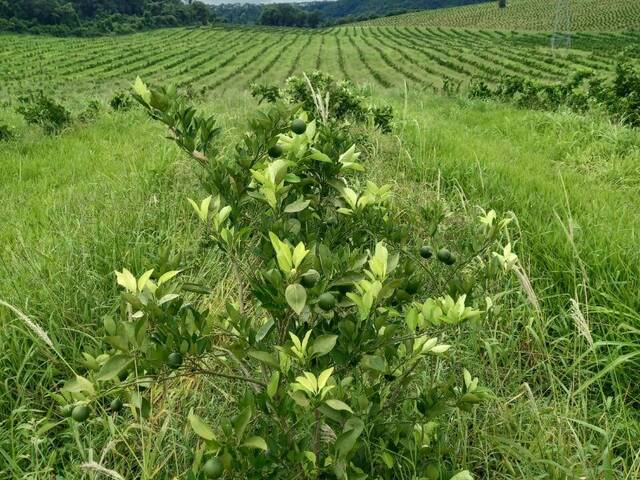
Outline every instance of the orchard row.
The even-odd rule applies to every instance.
[[[400,26],[422,26],[511,30],[554,31],[556,24],[557,0],[507,0],[507,8],[499,8],[496,1],[467,6],[423,11],[389,17],[378,18],[364,23],[369,25]],[[640,2],[632,0],[571,0],[569,12],[571,31],[608,31],[640,28]]]
[[[125,36],[88,39],[12,36],[2,36],[4,47],[0,54],[0,93],[9,96],[40,89],[58,95],[101,94],[127,87],[132,77],[139,75],[151,81],[163,81],[170,78],[182,86],[192,85],[209,91],[246,89],[251,83],[280,83],[290,75],[321,69],[338,77],[383,88],[403,87],[406,82],[411,88],[448,89],[466,85],[473,77],[492,84],[505,74],[551,83],[563,81],[573,72],[587,70],[605,74],[612,71],[617,61],[617,54],[629,46],[640,44],[640,33],[585,33],[574,36],[572,50],[551,51],[547,34],[416,27],[346,27],[314,32],[308,30],[210,27],[194,29],[167,29]],[[631,47],[626,50],[627,59],[637,63],[640,52]]]

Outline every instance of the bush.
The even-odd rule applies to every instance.
[[[0,124],[0,141],[7,141],[11,140],[15,138],[15,135],[12,127],[8,126],[9,125]]]
[[[612,117],[632,127],[640,127],[640,72],[628,63],[622,62],[617,65],[614,79],[594,77],[591,72],[583,71],[575,73],[566,83],[550,85],[519,77],[507,76],[500,78],[493,89],[482,81],[472,81],[469,91],[469,96],[477,98],[497,98],[504,101],[510,101],[523,108],[554,110],[561,106],[566,106],[578,112],[584,112],[592,106],[600,106]]]
[[[62,105],[41,93],[22,96],[18,98],[19,105],[15,110],[22,115],[27,123],[31,125],[37,125],[43,128],[47,134],[54,134],[58,133],[71,122],[72,118],[70,112]]]
[[[87,106],[83,112],[79,114],[78,119],[83,122],[90,122],[96,119],[103,107],[102,103],[98,100],[93,99],[88,102]]]
[[[125,91],[119,91],[114,94],[109,102],[110,107],[115,111],[127,111],[131,109],[133,105],[133,101],[129,93]]]
[[[103,351],[85,353],[84,374],[70,379],[55,397],[78,422],[85,422],[104,405],[126,399],[134,418],[149,416],[154,389],[172,389],[178,377],[203,375],[229,381],[230,415],[209,426],[204,411],[189,411],[188,422],[200,442],[194,454],[192,478],[225,474],[226,478],[407,478],[451,478],[459,468],[456,458],[448,458],[445,432],[452,424],[453,411],[468,411],[492,395],[471,374],[448,361],[444,333],[481,316],[485,294],[516,261],[508,245],[501,254],[489,252],[503,236],[507,221],[497,221],[495,211],[483,214],[469,258],[440,247],[436,256],[410,236],[406,213],[395,205],[391,186],[361,180],[366,160],[353,144],[336,157],[326,153],[341,148],[344,133],[339,123],[326,118],[311,120],[300,107],[278,102],[257,114],[230,154],[221,155],[216,143],[220,135],[214,119],[187,105],[174,88],[150,88],[138,78],[134,97],[153,118],[166,126],[171,139],[201,166],[207,198],[190,202],[211,246],[228,260],[236,282],[236,295],[220,312],[209,311],[196,297],[208,291],[202,280],[183,282],[176,265],[162,260],[157,268],[136,276],[125,268],[115,274],[123,292],[120,313],[104,318]],[[419,215],[434,240],[444,214],[437,207],[425,206]],[[454,477],[459,480],[471,477],[463,470]],[[464,270],[465,282],[453,280]],[[112,422],[121,422],[114,407]]]
[[[284,90],[280,90],[277,86],[261,85],[252,85],[252,95],[259,98],[260,103],[265,101],[273,103],[281,99],[292,105],[299,104],[304,111],[320,114],[317,110],[318,106],[318,99],[314,92],[322,92],[321,101],[327,105],[326,116],[336,121],[364,122],[368,119],[385,134],[392,130],[393,111],[390,106],[378,107],[371,105],[365,105],[365,100],[353,83],[349,81],[336,81],[332,75],[316,71],[308,76],[304,75],[303,77],[293,76],[288,79]]]

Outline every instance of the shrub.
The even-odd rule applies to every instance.
[[[364,97],[353,83],[349,81],[336,81],[334,77],[322,72],[316,71],[307,76],[306,74],[301,77],[293,76],[288,79],[283,91],[276,86],[262,85],[252,85],[252,95],[259,98],[259,104],[265,101],[273,103],[281,99],[292,105],[300,105],[303,110],[317,113],[318,99],[313,92],[322,92],[321,100],[327,107],[326,117],[336,121],[342,121],[363,122],[370,119],[376,127],[380,128],[384,133],[388,133],[391,129],[393,117],[393,111],[390,106],[378,107],[370,105],[366,105]]]
[[[403,478],[453,478],[457,459],[446,458],[447,441],[443,434],[454,410],[466,411],[491,396],[470,373],[448,362],[444,332],[481,316],[485,289],[499,278],[499,267],[506,271],[515,261],[508,245],[501,255],[488,253],[503,234],[507,221],[498,221],[494,212],[484,213],[468,259],[440,247],[436,258],[410,236],[404,213],[394,205],[392,187],[361,180],[365,160],[353,144],[339,155],[327,154],[341,147],[344,135],[338,123],[320,119],[309,121],[304,110],[278,101],[249,120],[249,128],[229,155],[221,155],[215,144],[220,134],[214,119],[187,105],[174,88],[150,88],[138,78],[134,96],[152,117],[167,126],[170,137],[203,168],[203,186],[210,194],[200,202],[189,200],[212,246],[227,259],[236,278],[236,300],[226,302],[223,312],[212,313],[193,296],[209,291],[199,283],[183,283],[175,266],[162,261],[158,268],[136,276],[126,269],[115,273],[123,292],[120,313],[104,318],[104,351],[85,353],[85,373],[68,381],[57,398],[68,412],[85,405],[96,413],[99,406],[125,398],[135,418],[149,416],[154,388],[170,389],[179,377],[200,375],[230,380],[231,415],[210,426],[201,411],[188,413],[188,423],[201,442],[194,454],[193,474],[234,478]],[[444,215],[436,206],[421,209],[430,232],[435,235]],[[90,410],[83,408],[71,417],[92,423]],[[468,281],[456,283],[453,279],[462,271]],[[472,478],[465,470],[454,477],[458,480]]]
[[[58,133],[71,122],[72,118],[70,112],[62,105],[41,93],[22,96],[18,98],[18,106],[15,110],[22,115],[28,124],[41,126],[47,134],[54,134]]]
[[[96,119],[103,107],[101,101],[93,99],[88,102],[87,106],[84,111],[79,114],[78,119],[83,122],[89,122]]]
[[[133,101],[129,93],[125,91],[120,91],[115,93],[112,97],[109,102],[110,107],[115,111],[127,111],[131,109],[133,105]]]
[[[640,127],[640,72],[628,63],[622,62],[617,65],[614,79],[595,77],[591,72],[583,71],[577,72],[564,83],[550,85],[519,77],[506,76],[499,79],[494,90],[482,81],[473,81],[468,92],[470,97],[483,98],[496,98],[514,103],[522,108],[555,110],[560,106],[566,106],[582,113],[592,106],[600,106],[612,117],[633,127]]]
[[[4,124],[0,124],[0,141],[7,141],[11,140],[15,138],[15,135],[12,127],[9,126]]]

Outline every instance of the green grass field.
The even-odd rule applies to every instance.
[[[203,197],[193,167],[141,111],[111,112],[106,105],[113,92],[129,88],[135,78],[205,90],[196,102],[217,116],[227,139],[243,130],[246,117],[260,108],[247,91],[252,82],[281,83],[291,75],[318,69],[363,85],[372,103],[393,106],[396,118],[392,136],[373,135],[369,178],[396,185],[406,206],[434,197],[441,199],[450,219],[477,217],[476,206],[514,214],[514,243],[532,284],[530,292],[514,278],[500,300],[500,309],[479,324],[456,330],[454,358],[494,391],[497,399],[455,419],[448,452],[480,479],[640,479],[639,362],[640,292],[640,131],[617,124],[595,111],[585,114],[530,111],[503,104],[464,98],[463,94],[439,95],[447,82],[466,84],[473,77],[491,82],[504,73],[554,83],[583,68],[606,74],[614,70],[620,49],[630,47],[628,58],[638,66],[640,33],[614,31],[639,27],[640,12],[633,2],[615,1],[606,15],[600,15],[592,1],[577,2],[576,29],[600,32],[575,34],[571,50],[549,50],[549,16],[541,15],[553,2],[514,0],[503,18],[484,13],[495,5],[484,5],[380,19],[375,27],[344,27],[321,31],[237,28],[169,29],[119,37],[84,39],[0,35],[0,122],[15,126],[17,139],[0,144],[0,299],[20,309],[45,330],[65,359],[78,365],[82,351],[97,351],[103,315],[114,311],[119,304],[113,271],[126,266],[139,273],[153,266],[163,246],[182,251],[187,278],[205,278],[215,292],[206,301],[220,309],[232,288],[227,261],[203,247],[186,197]],[[79,465],[94,461],[129,478],[187,478],[196,439],[185,425],[190,407],[206,411],[212,424],[230,402],[224,384],[203,377],[182,380],[179,389],[166,393],[158,387],[154,415],[144,423],[124,426],[109,419],[98,419],[85,429],[68,429],[56,415],[50,394],[64,378],[64,368],[23,321],[0,306],[0,478],[102,478]],[[103,102],[103,110],[94,121],[75,123],[57,136],[47,136],[14,113],[17,96],[40,88],[80,114],[92,98]],[[467,238],[451,238],[452,248],[464,249]],[[539,312],[531,306],[532,296],[541,304]]]
[[[411,13],[372,20],[362,23],[366,25],[387,26],[410,26],[510,30],[543,31],[553,31],[555,27],[556,0],[507,0],[507,8],[499,8],[496,1],[482,4]],[[594,31],[607,32],[621,30],[631,30],[640,28],[640,6],[637,2],[625,0],[573,0],[569,2],[571,10],[571,31]]]

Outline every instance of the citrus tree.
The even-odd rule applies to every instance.
[[[483,215],[468,256],[457,256],[445,248],[436,249],[411,240],[405,214],[395,204],[392,187],[363,180],[366,159],[350,141],[353,126],[331,120],[317,111],[303,112],[298,106],[276,102],[256,114],[230,155],[218,150],[219,129],[215,121],[187,105],[175,88],[151,88],[138,79],[133,94],[153,119],[165,124],[170,138],[200,165],[206,197],[190,202],[209,242],[234,267],[236,297],[217,313],[208,310],[197,296],[207,294],[207,278],[185,284],[175,262],[165,255],[156,269],[135,274],[124,268],[115,275],[123,293],[119,314],[104,319],[103,352],[85,355],[85,370],[67,381],[57,397],[72,422],[91,422],[97,416],[146,418],[153,407],[153,385],[171,388],[173,379],[202,375],[221,379],[237,400],[228,406],[229,416],[211,422],[205,410],[188,412],[188,424],[200,440],[187,478],[470,479],[471,474],[442,455],[448,449],[443,435],[454,409],[468,410],[491,396],[468,371],[447,362],[450,345],[442,340],[443,332],[455,333],[461,323],[480,319],[486,306],[482,294],[516,258],[506,247],[502,254],[491,254],[508,222],[490,212]],[[422,208],[432,228],[424,237],[434,238],[442,214],[435,209]],[[320,111],[326,111],[322,94],[310,87]],[[465,282],[456,281],[463,270]]]

